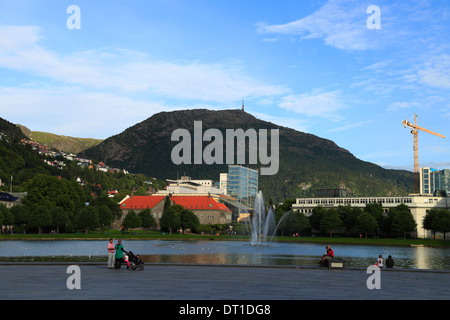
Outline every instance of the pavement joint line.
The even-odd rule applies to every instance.
[[[235,264],[206,264],[184,263],[145,263],[145,267],[159,266],[174,267],[212,267],[235,268],[247,268],[286,269],[306,269],[330,271],[365,271],[368,269],[364,267],[350,267],[329,269],[325,267],[302,265],[263,265],[247,264],[243,265]],[[74,261],[72,262],[0,262],[0,267],[6,265],[14,265],[27,266],[42,265],[53,266],[62,265],[66,266],[73,265],[100,266],[107,268],[106,262],[78,262]],[[450,270],[432,269],[417,269],[395,268],[382,268],[381,271],[396,272],[439,273],[450,273]]]

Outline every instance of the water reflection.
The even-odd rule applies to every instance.
[[[316,266],[325,248],[325,244],[301,243],[275,243],[265,246],[250,246],[248,242],[234,241],[123,241],[125,249],[143,255],[144,262],[151,263],[180,263],[213,264],[260,265],[291,265]],[[41,261],[60,262],[106,262],[106,241],[52,240],[54,241],[0,241],[0,261],[17,262]],[[377,257],[381,254],[385,260],[391,254],[395,261],[395,267],[417,269],[443,269],[450,270],[450,248],[408,247],[374,246],[357,246],[336,244],[332,246],[336,256],[344,258],[348,267],[366,267],[375,263]]]

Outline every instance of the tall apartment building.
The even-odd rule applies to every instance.
[[[221,175],[220,186],[222,188],[226,187],[226,194],[235,197],[237,201],[245,204],[253,208],[254,200],[258,192],[258,171],[245,167],[238,165],[228,165],[228,175]]]
[[[428,167],[424,167],[420,169],[420,193],[427,195],[440,195],[440,191],[445,191],[450,196],[450,169],[437,170],[433,168]]]

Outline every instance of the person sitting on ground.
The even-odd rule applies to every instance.
[[[330,260],[332,260],[334,256],[334,253],[330,245],[327,245],[326,248],[326,254],[323,255],[321,261],[321,265],[324,266],[324,265],[329,264]]]
[[[393,268],[394,266],[394,260],[391,255],[389,255],[386,261],[386,267],[389,268]]]
[[[383,268],[383,260],[382,255],[378,255],[380,256],[377,258],[377,261],[375,265],[379,267],[379,268]]]

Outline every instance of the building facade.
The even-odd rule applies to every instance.
[[[216,201],[214,197],[207,195],[201,195],[186,194],[182,195],[174,195],[170,196],[170,203],[179,205],[193,212],[199,218],[200,224],[228,224],[232,222],[232,212],[225,204]],[[122,214],[121,218],[115,221],[112,228],[120,228],[121,224],[128,213],[132,210],[138,213],[146,209],[150,209],[157,223],[158,229],[160,226],[159,222],[162,216],[166,196],[156,195],[150,196],[141,196],[125,197],[119,204]]]
[[[420,169],[420,193],[428,195],[439,195],[442,191],[449,195],[450,193],[450,169],[439,170],[429,167],[424,167]]]
[[[427,238],[431,237],[431,231],[423,229],[422,224],[423,219],[430,209],[446,208],[450,208],[450,197],[445,197],[418,195],[411,195],[409,196],[363,197],[335,197],[313,198],[297,198],[295,203],[291,206],[293,210],[298,210],[307,216],[311,215],[315,207],[320,206],[327,208],[335,208],[339,206],[345,206],[349,205],[353,207],[357,207],[364,208],[367,203],[381,203],[383,208],[386,213],[391,209],[401,204],[404,204],[408,206],[417,224],[417,238]]]
[[[165,195],[188,194],[223,194],[223,190],[216,187],[213,180],[192,180],[189,176],[184,176],[177,180],[173,180],[167,179],[168,185],[164,190],[159,190],[156,195]]]
[[[236,198],[240,202],[245,204],[249,206],[253,206],[254,200],[258,192],[258,171],[245,167],[238,165],[229,165],[228,170],[227,180],[226,182],[227,194],[232,196]]]

